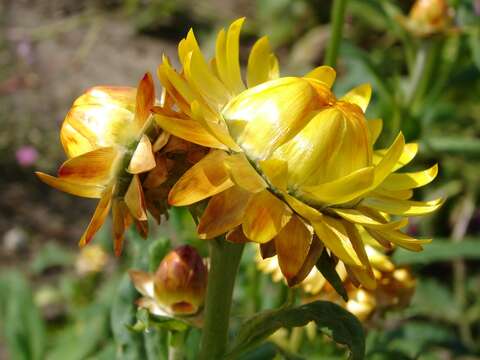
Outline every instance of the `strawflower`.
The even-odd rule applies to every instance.
[[[147,209],[159,222],[161,215],[166,213],[167,207],[166,200],[169,189],[183,172],[203,155],[200,147],[171,136],[167,133],[158,130],[152,121],[151,110],[154,104],[162,104],[155,97],[153,80],[150,74],[146,74],[140,82],[138,88],[97,86],[90,89],[76,100],[66,117],[61,128],[61,141],[68,159],[58,170],[58,177],[54,177],[41,172],[37,172],[38,177],[50,186],[77,196],[100,199],[89,225],[80,240],[80,247],[88,244],[104,222],[111,208],[113,220],[114,249],[117,255],[121,253],[125,231],[133,222],[141,234],[146,238],[148,230]]]
[[[441,205],[441,199],[424,202],[412,201],[413,189],[432,182],[437,173],[437,165],[420,172],[399,174],[394,172],[410,162],[417,152],[417,144],[406,144],[401,133],[388,149],[373,150],[373,146],[381,131],[382,120],[366,120],[365,113],[371,94],[370,85],[360,85],[338,100],[331,90],[336,71],[324,65],[301,77],[279,77],[278,64],[265,37],[255,42],[248,60],[246,84],[242,78],[239,62],[239,34],[244,18],[232,23],[227,32],[221,30],[217,37],[215,57],[209,61],[202,55],[192,30],[179,44],[178,49],[181,71],[174,70],[165,56],[157,74],[166,90],[165,106],[154,108],[156,122],[167,132],[184,139],[214,149],[181,177],[169,194],[169,203],[178,207],[210,199],[198,225],[199,236],[207,240],[224,234],[232,242],[257,242],[265,257],[277,254],[280,268],[289,285],[296,285],[307,276],[325,247],[342,261],[353,280],[370,288],[375,287],[376,279],[359,232],[365,230],[378,244],[391,249],[393,244],[415,251],[422,251],[422,245],[431,241],[412,238],[400,230],[408,223],[408,217],[431,213]]]
[[[451,28],[453,16],[453,9],[450,8],[445,0],[417,0],[413,5],[409,13],[407,18],[402,18],[402,22],[409,31],[419,37],[425,37],[444,32]]]

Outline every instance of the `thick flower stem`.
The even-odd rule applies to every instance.
[[[221,359],[225,352],[227,344],[229,320],[234,286],[236,275],[244,246],[244,244],[236,244],[230,243],[221,238],[210,241],[210,268],[208,280],[205,310],[205,321],[203,329],[199,360],[212,360]]]
[[[330,37],[326,51],[325,60],[325,64],[330,66],[335,67],[341,40],[344,22],[345,11],[347,2],[347,0],[334,0],[331,13],[331,28]]]

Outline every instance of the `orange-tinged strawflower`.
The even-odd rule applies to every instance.
[[[143,296],[137,303],[141,307],[148,309],[152,314],[159,315],[192,315],[197,313],[203,304],[206,291],[208,271],[206,266],[203,260],[195,249],[188,245],[184,245],[177,248],[168,253],[162,261],[154,274],[138,270],[130,270],[129,274],[135,287]]]
[[[446,31],[451,25],[453,16],[452,15],[452,9],[450,8],[445,0],[417,0],[412,7],[407,18],[402,20],[409,31],[420,37],[428,36]]]
[[[104,222],[111,208],[112,209],[113,221],[114,245],[116,254],[121,252],[125,229],[134,221],[142,232],[147,232],[147,222],[146,205],[139,174],[152,170],[156,165],[151,141],[148,132],[152,127],[151,109],[156,101],[153,81],[150,74],[146,74],[140,82],[138,88],[128,87],[93,87],[76,100],[66,117],[61,129],[61,141],[68,159],[58,170],[58,177],[54,177],[41,172],[37,172],[38,177],[47,184],[58,189],[78,196],[90,198],[101,198],[89,224],[80,241],[80,247],[88,244]]]
[[[156,122],[166,131],[183,139],[214,149],[184,174],[171,190],[169,198],[170,205],[183,206],[210,199],[198,225],[198,232],[201,238],[209,239],[226,233],[229,241],[259,243],[266,257],[277,253],[280,268],[289,285],[301,282],[308,274],[325,247],[343,262],[351,277],[370,287],[376,280],[359,231],[364,229],[375,242],[389,249],[393,244],[415,251],[422,251],[422,245],[430,241],[413,238],[399,230],[408,223],[408,217],[430,213],[441,205],[441,199],[424,202],[412,201],[413,189],[432,182],[437,173],[437,165],[420,172],[399,174],[395,172],[411,161],[417,152],[417,144],[406,144],[401,133],[388,149],[373,150],[373,146],[382,128],[382,120],[367,120],[364,115],[372,93],[369,85],[360,85],[338,100],[331,90],[336,71],[324,65],[301,77],[279,77],[277,61],[264,37],[255,43],[249,56],[245,83],[241,75],[239,60],[239,34],[244,18],[232,23],[227,32],[221,30],[217,38],[215,57],[209,61],[202,55],[192,30],[180,43],[178,49],[182,70],[175,71],[166,57],[158,69],[158,74],[168,96],[169,107],[154,107]]]

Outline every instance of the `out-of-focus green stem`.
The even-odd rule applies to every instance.
[[[203,328],[199,360],[215,360],[222,359],[227,346],[229,320],[234,286],[236,275],[244,246],[244,244],[236,244],[225,241],[226,240],[222,238],[209,241],[210,249],[210,265],[205,306],[205,322]]]
[[[185,334],[182,332],[176,332],[172,331],[170,334],[170,342],[168,354],[168,360],[184,360],[185,358],[185,353],[184,349],[185,341]]]
[[[330,66],[335,67],[341,40],[344,22],[345,12],[347,0],[334,0],[331,13],[331,29],[330,36],[328,44],[326,51],[325,60],[325,64]]]

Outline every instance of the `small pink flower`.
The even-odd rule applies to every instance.
[[[32,146],[26,145],[28,146],[23,146],[19,148],[16,152],[15,156],[18,164],[23,167],[27,167],[30,166],[35,163],[38,158],[38,153],[36,149]]]

